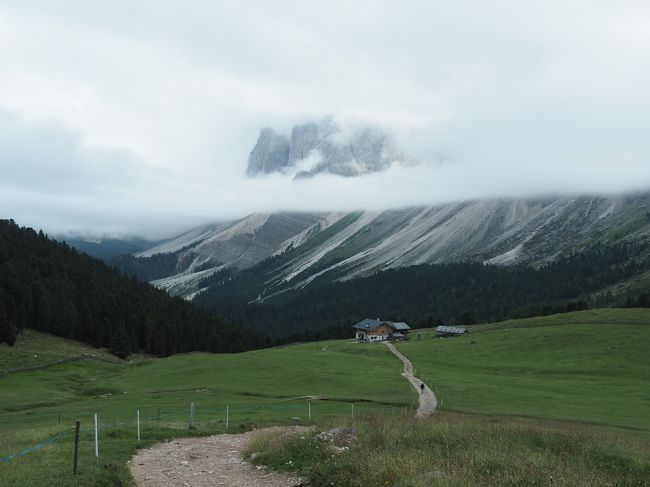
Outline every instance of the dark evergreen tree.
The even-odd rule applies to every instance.
[[[46,331],[50,330],[53,320],[53,315],[50,295],[48,291],[41,285],[37,288],[37,303],[34,321],[34,329]]]
[[[129,338],[125,330],[124,326],[119,326],[116,332],[114,332],[111,338],[111,342],[110,351],[115,355],[122,358],[125,358],[129,356],[131,352],[131,347]]]
[[[16,340],[15,330],[12,324],[7,315],[6,310],[4,303],[0,301],[0,343],[5,343],[11,346],[13,346]]]

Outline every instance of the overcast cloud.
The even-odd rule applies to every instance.
[[[291,210],[340,210],[435,203],[470,198],[568,193],[611,193],[650,189],[650,4],[646,1],[573,0],[555,1],[326,1],[111,1],[0,1],[0,216],[53,232],[77,232],[166,236],[195,224],[239,217],[254,211]],[[289,132],[292,125],[331,114],[345,122],[377,124],[391,129],[402,152],[423,163],[355,179],[325,176],[299,181],[280,176],[249,180],[244,175],[247,157],[263,125]]]

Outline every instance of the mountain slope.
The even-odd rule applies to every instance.
[[[65,244],[53,241],[41,232],[19,227],[12,221],[0,220],[0,342],[13,344],[17,330],[29,328],[85,342],[97,347],[107,347],[119,356],[126,356],[132,351],[142,350],[161,356],[194,350],[213,351],[237,351],[259,346],[261,341],[256,334],[225,324],[215,316],[149,285],[128,277],[99,260],[78,252]]]
[[[336,222],[341,217],[336,214],[307,213],[303,214],[278,213],[280,214],[253,214],[241,220],[231,223],[205,226],[194,229],[145,251],[139,253],[132,257],[113,260],[113,264],[128,272],[138,274],[132,270],[138,267],[142,268],[140,275],[149,275],[146,269],[159,264],[159,255],[166,255],[164,268],[168,268],[173,260],[173,271],[163,276],[158,275],[151,281],[154,285],[168,290],[174,294],[186,296],[198,290],[197,285],[200,280],[226,267],[246,268],[276,254],[303,243],[311,237]]]
[[[615,284],[620,284],[650,271],[650,240],[610,245],[598,244],[537,268],[523,265],[504,266],[484,265],[480,263],[457,263],[409,266],[376,273],[366,277],[334,281],[326,274],[303,287],[293,287],[292,283],[274,279],[289,257],[283,255],[243,271],[224,270],[201,283],[208,289],[194,298],[196,302],[226,317],[230,322],[266,330],[279,336],[303,332],[321,332],[328,329],[329,336],[338,333],[341,326],[350,325],[368,316],[429,326],[451,322],[465,325],[477,321],[492,321],[612,305],[647,306],[650,301],[644,294],[633,302],[626,298],[639,295],[630,292],[629,288],[615,295],[599,292]],[[640,292],[650,293],[650,280],[646,280]]]
[[[460,262],[481,262],[498,265],[522,264],[536,266],[553,261],[566,252],[586,247],[596,242],[613,243],[647,237],[650,233],[650,197],[647,193],[617,197],[568,197],[531,200],[504,199],[461,202],[435,206],[371,212],[300,214],[251,215],[243,220],[205,232],[203,228],[189,233],[185,240],[175,239],[171,250],[188,245],[176,254],[176,272],[154,282],[175,294],[191,296],[202,288],[199,281],[226,268],[246,269],[268,258],[284,254],[267,277],[265,296],[273,295],[273,288],[302,288],[321,276],[344,280],[367,276],[379,271],[421,264]],[[164,243],[139,255],[151,255],[165,248]]]

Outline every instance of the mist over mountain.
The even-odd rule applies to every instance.
[[[130,263],[117,263],[125,270],[139,269],[139,275],[174,294],[190,298],[202,291],[205,279],[225,269],[239,270],[266,266],[265,261],[282,257],[264,277],[259,298],[265,300],[280,292],[303,289],[316,279],[347,280],[368,276],[378,272],[416,265],[471,262],[504,266],[519,265],[538,267],[554,261],[564,255],[598,243],[612,244],[650,237],[650,193],[641,193],[617,197],[591,196],[530,199],[500,199],[465,201],[432,206],[378,211],[253,214],[234,222],[197,228],[129,257]],[[156,273],[148,272],[147,267],[156,268]]]
[[[404,159],[397,151],[391,135],[388,131],[372,126],[359,124],[344,129],[330,116],[317,121],[294,126],[289,136],[277,133],[274,129],[267,127],[261,130],[256,144],[248,157],[247,175],[254,176],[275,173],[289,174],[296,178],[311,177],[321,173],[328,173],[348,177],[352,177],[380,171],[395,163]]]

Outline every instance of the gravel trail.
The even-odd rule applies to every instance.
[[[412,363],[402,354],[396,349],[392,343],[388,342],[383,342],[391,351],[395,355],[403,362],[404,366],[402,373],[402,376],[410,382],[419,395],[419,405],[416,413],[416,417],[425,417],[433,414],[437,407],[437,400],[434,394],[430,387],[414,375]],[[424,391],[421,391],[421,384],[424,384]]]
[[[241,456],[241,451],[255,432],[248,432],[240,434],[222,434],[209,437],[177,439],[159,444],[147,449],[141,450],[127,463],[138,487],[156,487],[160,486],[171,487],[212,487],[217,486],[240,487],[290,487],[308,485],[307,480],[254,466],[244,461]],[[274,427],[259,431],[289,431],[293,428],[282,428]]]

